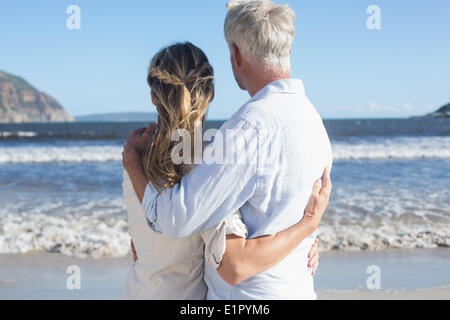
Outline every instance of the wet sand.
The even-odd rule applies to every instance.
[[[372,300],[385,299],[450,299],[450,249],[440,249],[412,250],[394,250],[378,252],[346,252],[338,251],[322,253],[319,270],[316,275],[316,289],[319,299],[368,299]],[[121,299],[127,273],[131,264],[131,257],[110,259],[74,258],[56,254],[35,253],[18,255],[0,255],[0,299]],[[78,265],[80,272],[80,290],[67,288],[67,279],[73,275],[67,273],[68,266]],[[379,273],[379,290],[368,290],[367,279],[375,274],[366,272],[369,266],[375,266]]]
[[[318,292],[318,300],[450,300],[450,287],[442,287],[444,288],[439,288],[423,290],[406,291],[392,292],[374,292],[366,291],[344,292]]]

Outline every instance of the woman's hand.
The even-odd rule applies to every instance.
[[[306,208],[304,214],[304,216],[300,223],[307,227],[312,233],[317,229],[328,205],[331,192],[332,186],[330,175],[330,169],[327,167],[325,170],[321,180],[320,179],[315,182],[313,187],[313,191]]]
[[[308,263],[308,267],[312,269],[312,270],[311,274],[314,276],[319,265],[319,259],[318,244],[319,240],[317,239],[316,239],[309,253],[308,257],[309,261]]]
[[[329,197],[331,193],[332,185],[330,175],[330,169],[326,168],[323,175],[322,180],[317,180],[313,187],[313,192],[310,198],[302,220],[300,223],[308,229],[311,234],[317,229],[328,205]],[[319,263],[318,240],[316,239],[308,255],[309,262],[308,263],[308,267],[312,269],[312,275],[314,276],[318,267]]]
[[[131,249],[133,257],[133,262],[136,262],[138,259],[137,253],[133,242],[131,239]]]
[[[231,285],[236,285],[274,266],[288,256],[304,240],[310,236],[316,230],[328,204],[329,195],[331,190],[330,170],[326,167],[322,180],[314,185],[313,193],[305,211],[303,220],[298,223],[285,230],[272,235],[249,239],[241,238],[237,236],[227,235],[226,249],[221,261],[219,268],[217,270],[219,274],[225,281]],[[308,265],[311,269],[312,275],[314,275],[319,264],[318,242],[316,239],[308,255]]]

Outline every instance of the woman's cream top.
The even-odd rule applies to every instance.
[[[124,296],[125,299],[180,300],[202,300],[206,298],[207,288],[203,279],[204,269],[204,263],[208,263],[218,268],[226,247],[226,234],[233,234],[247,238],[247,229],[242,220],[239,212],[232,214],[214,228],[194,235],[190,237],[179,239],[174,239],[162,234],[156,234],[148,225],[143,210],[127,173],[124,169],[123,178],[123,193],[128,214],[129,232],[134,244],[138,257],[128,274]]]

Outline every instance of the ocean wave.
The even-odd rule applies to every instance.
[[[380,139],[368,141],[361,140],[341,142],[343,141],[332,141],[333,153],[334,160],[373,159],[407,159],[430,158],[438,158],[443,159],[450,158],[450,137],[412,137],[408,138]],[[122,146],[110,144],[102,145],[44,145],[28,144],[23,146],[19,145],[0,147],[0,163],[30,163],[53,162],[97,162],[122,161]]]
[[[27,138],[36,137],[37,135],[37,133],[36,132],[28,131],[18,131],[14,132],[10,131],[0,131],[0,139],[11,138]]]
[[[428,158],[450,158],[450,137],[409,137],[407,138],[377,139],[372,141],[359,140],[348,142],[336,142],[332,143],[333,151],[333,159],[338,160],[367,159],[405,159]]]
[[[114,217],[74,216],[52,216],[40,214],[36,215],[3,215],[0,224],[0,253],[15,253],[44,252],[57,253],[69,256],[98,258],[105,257],[119,257],[128,254],[130,250],[130,239],[127,233],[128,225],[124,218]]]
[[[112,145],[106,145],[100,146],[96,145],[78,146],[42,146],[28,145],[24,146],[0,147],[0,163],[35,163],[58,162],[97,162],[122,161],[122,146]]]
[[[364,225],[358,222],[347,225],[337,225],[323,224],[318,228],[317,236],[320,241],[319,246],[320,250],[325,251],[333,250],[352,251],[360,251],[364,250],[371,251],[377,251],[391,249],[410,249],[423,248],[430,249],[440,247],[450,247],[450,223],[432,224],[423,223],[417,224],[407,224],[400,222],[386,220],[382,223],[378,225]]]
[[[9,214],[2,216],[0,223],[0,254],[6,254],[15,253],[46,252],[62,254],[68,256],[100,258],[105,257],[121,257],[130,253],[130,238],[127,232],[129,226],[123,216],[78,216],[74,215],[60,216],[53,216],[40,214],[28,215]],[[389,249],[432,248],[441,247],[450,247],[450,222],[431,223],[426,221],[419,223],[409,223],[387,219],[380,223],[365,224],[359,221],[343,224],[335,224],[324,221],[317,231],[321,251],[335,250],[352,251],[364,250],[373,251]]]

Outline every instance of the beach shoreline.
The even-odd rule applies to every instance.
[[[450,299],[450,276],[448,272],[450,265],[450,249],[440,248],[436,249],[393,250],[377,252],[351,252],[335,251],[321,253],[320,265],[315,281],[319,300],[386,300]],[[119,258],[79,258],[47,253],[32,253],[28,254],[12,254],[0,255],[0,299],[10,299],[27,300],[32,299],[45,300],[60,299],[65,300],[90,299],[121,299],[128,271],[132,263],[130,256]],[[366,283],[371,274],[367,273],[367,268],[372,265],[378,266],[381,271],[381,288],[377,290],[368,290]],[[73,273],[68,273],[70,265],[79,267],[81,290],[68,290],[67,280]]]
[[[379,291],[348,291],[350,292],[327,291],[318,293],[318,300],[450,300],[450,287],[446,286],[447,287],[424,289],[420,290],[402,291],[387,292]]]

